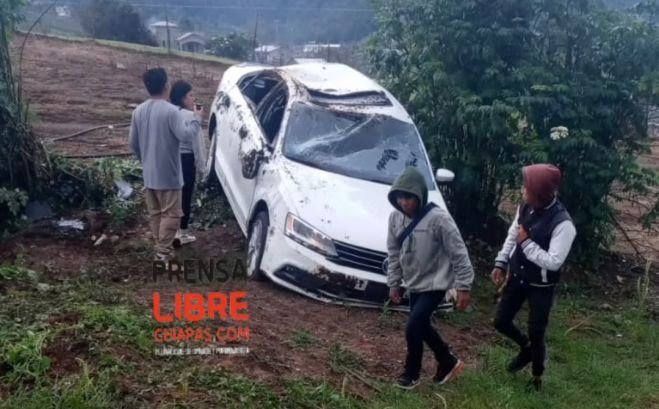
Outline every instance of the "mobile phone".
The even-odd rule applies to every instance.
[[[196,103],[195,106],[196,110],[201,110],[203,108],[201,104]]]

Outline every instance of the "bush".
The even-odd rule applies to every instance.
[[[244,34],[231,33],[226,36],[213,38],[209,41],[207,46],[211,53],[217,56],[238,60],[247,60],[253,47],[252,41]]]
[[[451,201],[456,219],[465,232],[477,234],[496,219],[498,208],[506,192],[521,185],[521,166],[536,162],[552,162],[562,169],[565,177],[561,195],[575,219],[578,231],[577,253],[592,261],[602,245],[606,247],[611,241],[613,209],[608,201],[615,182],[629,192],[643,193],[658,182],[655,174],[638,166],[635,160],[639,153],[648,151],[647,122],[648,107],[657,103],[657,88],[647,86],[648,80],[656,77],[659,60],[659,32],[656,26],[622,12],[609,10],[592,1],[567,3],[556,0],[498,1],[495,9],[487,2],[450,0],[378,0],[379,29],[371,43],[370,55],[376,73],[411,112],[429,149],[434,165],[451,168],[457,174]]]
[[[82,27],[93,38],[127,42],[148,45],[157,47],[158,43],[151,32],[146,27],[140,15],[133,6],[121,0],[91,0],[87,5],[82,8],[78,16]]]

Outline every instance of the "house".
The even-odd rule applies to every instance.
[[[256,48],[254,51],[255,62],[276,66],[286,65],[293,57],[292,51],[287,46],[271,45],[264,45]]]
[[[288,63],[289,65],[298,64],[321,63],[325,63],[327,62],[325,59],[321,58],[294,58]]]
[[[71,11],[69,7],[67,6],[57,6],[56,8],[55,6],[55,11],[58,17],[71,17]]]
[[[178,50],[196,53],[203,53],[206,47],[207,42],[203,34],[195,32],[189,32],[182,35],[176,39],[178,46]]]
[[[159,21],[154,23],[149,26],[150,30],[152,31],[157,40],[159,45],[166,48],[168,47],[168,41],[171,48],[178,48],[176,44],[176,39],[181,36],[179,29],[177,24],[170,22],[163,21]]]

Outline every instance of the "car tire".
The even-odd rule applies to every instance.
[[[248,280],[259,281],[263,281],[265,278],[264,274],[261,269],[261,262],[264,254],[269,224],[269,218],[266,211],[260,211],[249,225],[249,231],[247,245],[247,265],[246,272]]]

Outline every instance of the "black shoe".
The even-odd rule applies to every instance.
[[[464,362],[456,358],[455,358],[451,365],[442,366],[441,364],[438,368],[436,374],[433,378],[433,381],[440,384],[444,384],[452,379],[456,378],[461,374],[464,369]]]
[[[540,392],[542,389],[542,378],[538,376],[534,376],[529,382],[527,385],[527,390],[531,391],[532,392]]]
[[[525,368],[532,360],[530,346],[522,349],[518,355],[508,364],[507,368],[508,372],[514,373],[519,371]]]
[[[395,385],[396,387],[404,389],[409,390],[413,389],[420,384],[420,380],[419,377],[414,378],[409,376],[405,374],[402,374],[398,379]]]

